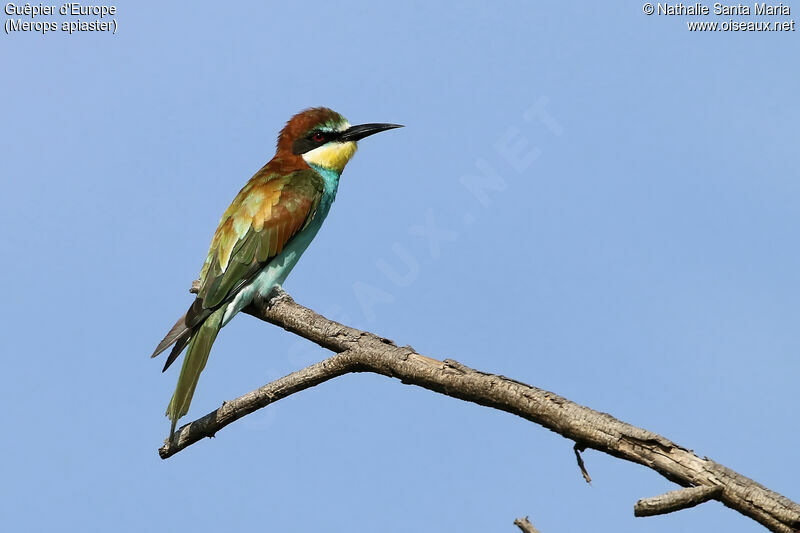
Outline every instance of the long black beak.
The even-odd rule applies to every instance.
[[[356,141],[377,133],[391,129],[403,127],[402,125],[381,123],[372,123],[366,124],[352,126],[340,134],[337,140],[341,142]]]

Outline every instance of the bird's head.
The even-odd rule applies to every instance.
[[[401,127],[400,125],[376,123],[351,126],[343,116],[328,108],[321,107],[304,110],[291,118],[281,132],[278,139],[278,152],[289,153],[303,158],[307,164],[341,173],[347,163],[357,151],[357,141],[363,138],[385,130]]]

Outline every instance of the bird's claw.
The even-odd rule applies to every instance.
[[[266,302],[269,307],[271,307],[279,301],[284,298],[288,296],[288,293],[283,289],[281,285],[275,285],[271,290],[266,299]]]

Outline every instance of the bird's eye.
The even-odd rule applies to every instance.
[[[325,140],[325,135],[321,132],[315,132],[312,136],[312,140],[316,142],[321,142]]]

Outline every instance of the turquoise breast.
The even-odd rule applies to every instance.
[[[238,312],[251,303],[253,299],[257,294],[262,297],[268,296],[275,286],[282,285],[301,256],[316,235],[325,219],[336,196],[340,175],[334,171],[320,167],[312,166],[322,177],[324,181],[324,191],[316,212],[309,225],[291,239],[280,253],[267,264],[248,285],[244,286],[227,306],[222,322],[222,326],[226,325]]]

